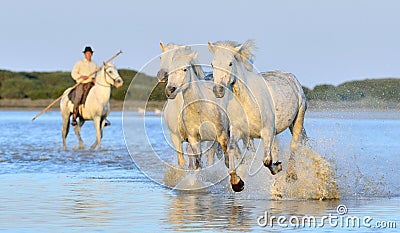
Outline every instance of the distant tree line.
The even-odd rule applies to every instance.
[[[303,88],[304,91],[308,100],[335,101],[349,101],[372,100],[377,100],[399,102],[400,100],[400,79],[396,78],[387,78],[383,79],[371,79],[352,81],[346,82],[337,86],[329,85],[326,84],[322,85],[318,85],[311,89],[304,87]]]
[[[75,83],[70,76],[70,72],[15,72],[4,70],[0,70],[0,98],[7,99],[16,99],[29,98],[33,100],[40,99],[54,99],[60,96],[69,87],[73,86]],[[371,100],[378,100],[400,102],[400,79],[396,78],[387,78],[385,79],[371,79],[346,82],[337,86],[325,84],[316,86],[312,89],[305,87],[303,89],[308,100],[333,101],[350,101]],[[158,83],[156,78],[151,76],[146,75],[133,70],[123,69],[118,71],[124,80],[124,84],[120,89],[113,88],[111,98],[117,100],[124,100],[125,98],[133,100],[151,100],[158,101],[166,99],[164,93],[165,83]]]
[[[60,96],[69,87],[73,86],[75,82],[71,77],[69,72],[15,72],[4,70],[0,70],[0,99],[16,99],[29,98],[33,100],[40,99],[54,99]],[[118,72],[124,80],[124,84],[120,89],[112,88],[111,98],[117,100],[124,100],[126,94],[132,98],[139,100],[146,100],[149,96],[151,100],[159,100],[164,99],[164,87],[161,85],[157,85],[157,78],[141,74],[141,73],[137,75],[137,71],[122,69]],[[130,82],[135,78],[129,93],[127,93]],[[151,94],[148,90],[153,90],[152,86],[156,86]]]

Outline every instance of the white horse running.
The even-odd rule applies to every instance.
[[[103,64],[102,69],[96,74],[96,83],[91,89],[87,97],[85,104],[79,107],[80,115],[78,124],[74,130],[79,142],[79,148],[83,148],[84,144],[80,134],[81,127],[82,127],[86,120],[93,120],[96,133],[96,142],[91,146],[91,150],[95,150],[96,146],[100,149],[100,142],[103,135],[103,131],[105,124],[105,120],[110,111],[109,101],[111,92],[111,87],[114,86],[118,88],[123,85],[123,81],[114,65],[112,64]],[[67,94],[61,99],[60,106],[61,114],[63,119],[62,130],[63,148],[66,149],[66,139],[69,131],[70,121],[70,117],[73,111],[74,106]],[[70,92],[71,88],[68,88],[64,93]]]
[[[196,57],[197,53],[187,53],[183,50],[174,54],[169,71],[168,79],[166,89],[166,94],[169,99],[173,99],[181,92],[183,99],[183,106],[179,120],[177,123],[179,131],[181,137],[187,140],[193,152],[195,159],[195,166],[199,168],[200,162],[200,141],[218,141],[226,153],[228,142],[228,120],[225,112],[221,109],[216,100],[213,94],[212,89],[213,83],[198,79],[192,67],[192,62]]]
[[[188,140],[182,137],[180,133],[178,124],[177,123],[180,119],[183,107],[183,101],[182,92],[178,92],[174,99],[168,99],[164,108],[163,114],[164,120],[169,130],[170,134],[170,138],[173,146],[177,153],[178,160],[178,164],[180,167],[184,167],[186,163],[183,154],[182,143]],[[171,66],[174,55],[179,52],[192,53],[190,46],[182,46],[170,43],[167,46],[160,42],[160,46],[163,53],[160,56],[160,68],[157,74],[157,78],[161,81],[167,81],[168,79],[169,67]],[[216,143],[211,143],[205,142],[206,146],[209,150],[207,151],[208,155],[208,165],[212,165],[213,163],[214,154],[217,149],[220,149]],[[194,65],[192,67],[198,77],[202,79],[206,76],[200,66]],[[189,156],[189,167],[194,169],[195,165],[192,156]],[[193,154],[190,147],[188,147],[187,150],[189,154]],[[198,64],[198,62],[193,62],[194,64]]]
[[[251,130],[251,134],[255,136],[259,136],[263,139],[265,154],[264,165],[268,167],[273,175],[281,170],[281,166],[279,161],[277,161],[277,153],[271,153],[271,139],[277,148],[276,141],[270,134],[276,135],[289,128],[293,136],[291,144],[291,155],[287,172],[287,178],[289,181],[297,178],[294,169],[294,165],[293,154],[300,140],[303,141],[307,138],[303,125],[304,121],[304,115],[307,107],[304,93],[300,84],[294,75],[280,71],[268,72],[258,75],[252,72],[252,65],[250,61],[253,57],[252,50],[255,47],[253,41],[249,40],[241,45],[233,41],[219,42],[213,44],[209,42],[209,49],[216,55],[213,61],[214,69],[214,80],[217,85],[214,88],[214,93],[218,96],[224,96],[225,87],[233,90],[234,94],[239,98],[247,109],[249,115],[255,117],[258,121]],[[273,127],[269,126],[271,123],[275,123]],[[269,127],[265,130],[265,124]],[[269,122],[265,122],[266,118]]]

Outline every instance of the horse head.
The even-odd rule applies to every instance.
[[[197,58],[197,53],[193,52],[187,53],[187,51],[183,52],[182,51],[178,53],[175,53],[172,58],[172,62],[168,69],[169,70],[167,83],[166,88],[166,94],[169,99],[174,99],[177,93],[182,86],[185,82],[185,80],[190,80],[190,75],[194,75],[194,71],[192,74],[192,60]]]
[[[213,68],[214,83],[213,92],[217,98],[222,98],[225,93],[225,88],[232,89],[232,86],[237,82],[237,75],[238,69],[242,64],[248,71],[252,71],[252,65],[251,61],[253,57],[251,51],[254,47],[254,44],[252,40],[249,40],[242,44],[238,44],[237,42],[230,41],[218,42],[214,43],[208,42],[208,46],[210,51],[214,54],[214,58],[211,64]]]
[[[123,84],[123,80],[119,74],[114,64],[108,63],[103,63],[103,67],[102,72],[104,75],[104,82],[109,85],[118,88],[122,86]],[[97,80],[96,84],[98,82]],[[100,79],[99,81],[101,82]]]
[[[171,43],[167,44],[169,45],[164,45],[164,44],[161,40],[160,42],[160,46],[162,53],[160,56],[160,68],[157,74],[157,78],[158,78],[160,82],[166,82],[168,78],[168,67],[171,65],[174,54],[180,51],[189,51],[191,50],[189,46],[182,46]]]

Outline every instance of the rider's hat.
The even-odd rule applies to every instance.
[[[88,52],[94,53],[93,52],[93,51],[91,47],[90,46],[86,46],[83,52],[83,53]]]

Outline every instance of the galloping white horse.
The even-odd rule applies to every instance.
[[[232,41],[209,43],[209,50],[216,55],[212,63],[214,67],[214,81],[217,85],[214,86],[214,92],[217,97],[223,96],[226,88],[230,89],[241,101],[250,117],[254,119],[251,130],[251,137],[257,138],[261,137],[263,141],[265,153],[264,165],[268,167],[273,175],[282,169],[276,153],[271,153],[271,143],[277,143],[273,136],[289,128],[293,136],[291,144],[291,160],[293,160],[293,153],[299,141],[306,139],[306,135],[303,125],[305,112],[307,107],[306,103],[306,99],[301,86],[297,79],[292,74],[279,71],[263,73],[262,76],[252,72],[252,65],[250,61],[253,57],[252,50],[255,47],[253,41],[249,40],[241,45]],[[288,167],[287,172],[287,178],[290,180],[296,179],[293,162],[292,166]]]
[[[198,79],[192,67],[192,60],[196,59],[197,53],[188,53],[183,51],[174,54],[172,63],[170,67],[166,89],[166,94],[169,99],[174,99],[178,93],[181,93],[183,98],[183,106],[181,114],[177,123],[179,128],[180,137],[187,139],[193,152],[196,167],[200,166],[200,141],[215,141],[219,142],[225,152],[227,151],[228,139],[228,128],[229,126],[227,117],[225,113],[218,104],[214,96],[212,92],[213,83]]]
[[[234,155],[240,155],[240,150],[235,140],[235,147],[228,153],[229,131],[232,129],[230,120],[232,113],[243,116],[239,102],[234,102],[233,95],[227,95],[223,98],[216,98],[212,90],[214,83],[199,79],[194,70],[197,53],[190,53],[182,51],[173,55],[173,61],[169,68],[168,83],[166,87],[166,93],[169,99],[173,99],[177,94],[182,93],[183,101],[184,105],[178,123],[180,136],[187,139],[197,160],[200,152],[200,142],[205,141],[216,141],[220,144],[225,155],[226,162],[228,162],[229,172],[231,179],[231,185],[234,191],[238,192],[242,190],[244,185],[243,181],[236,174],[236,169],[234,159]],[[229,102],[231,103],[230,108],[227,107]],[[247,144],[247,137],[243,139]],[[244,121],[242,117],[239,121]]]
[[[182,92],[178,92],[173,99],[169,98],[166,103],[163,116],[170,133],[170,138],[174,148],[176,150],[178,159],[178,164],[181,168],[185,166],[185,160],[183,155],[182,144],[186,139],[182,137],[180,133],[178,124],[177,123],[180,119],[183,108],[183,101]],[[167,81],[168,77],[169,69],[172,64],[172,60],[175,54],[181,52],[188,53],[192,52],[190,46],[182,46],[170,43],[167,46],[160,42],[160,46],[163,53],[160,56],[160,68],[157,74],[157,78],[161,81]],[[212,165],[215,151],[219,148],[216,143],[212,143],[211,145],[207,142],[205,142],[208,149],[208,165]],[[203,78],[206,76],[200,66],[194,65],[192,66],[198,78]],[[189,158],[189,167],[194,168],[195,166],[192,155]],[[190,146],[188,147],[188,152],[192,154]],[[198,62],[193,62],[193,64],[198,64]]]
[[[85,104],[80,106],[80,113],[79,122],[74,130],[79,142],[79,149],[84,147],[83,141],[80,135],[80,130],[86,120],[93,120],[96,133],[96,142],[91,146],[91,150],[94,150],[97,145],[100,150],[100,142],[103,135],[103,131],[105,124],[105,120],[110,111],[109,101],[111,92],[111,87],[114,86],[118,88],[123,85],[123,81],[114,65],[112,64],[103,64],[102,69],[96,74],[96,83],[91,89],[87,97]],[[61,114],[63,119],[62,130],[63,148],[66,149],[66,139],[69,131],[70,121],[70,117],[73,111],[74,106],[67,94],[61,99],[60,106]],[[64,93],[69,92],[72,88],[68,88]]]

